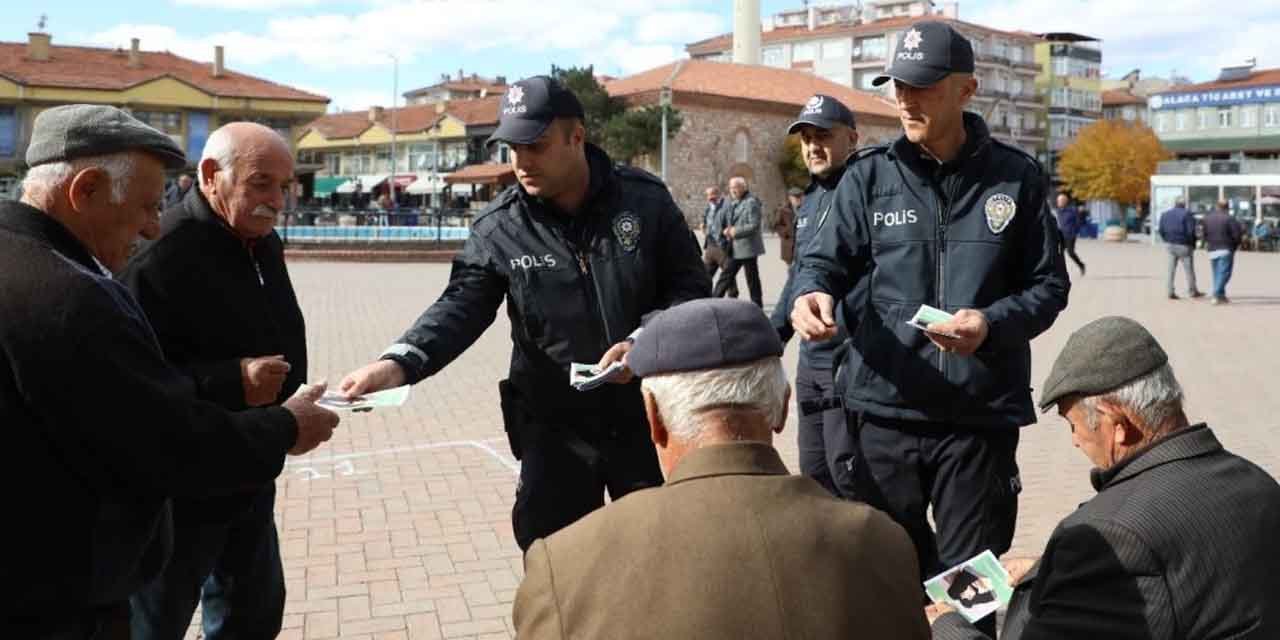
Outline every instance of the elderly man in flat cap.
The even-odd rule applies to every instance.
[[[707,298],[678,305],[649,320],[626,359],[633,371],[643,377],[642,390],[651,435],[668,484],[630,495],[533,544],[526,556],[526,576],[517,593],[513,618],[521,640],[573,638],[695,638],[702,640],[794,638],[928,638],[914,551],[904,530],[883,514],[862,504],[837,500],[811,478],[790,475],[771,442],[785,422],[789,391],[781,363],[782,344],[767,318],[751,302]]]
[[[34,121],[22,202],[0,203],[0,417],[8,459],[0,474],[0,499],[15,519],[6,531],[7,546],[0,567],[0,638],[129,638],[129,595],[156,575],[168,560],[172,540],[170,497],[210,495],[270,482],[282,470],[285,453],[306,453],[330,437],[338,416],[313,404],[324,388],[315,388],[278,406],[234,413],[196,398],[194,381],[167,363],[140,306],[111,273],[122,269],[138,236],[152,237],[158,232],[165,168],[182,167],[186,159],[171,139],[112,106],[72,105],[44,110]]]
[[[1235,638],[1280,638],[1280,552],[1274,544],[1280,528],[1280,485],[1265,471],[1224,449],[1206,424],[1191,425],[1184,412],[1184,396],[1163,349],[1146,329],[1128,318],[1107,317],[1088,324],[1070,337],[1046,381],[1040,404],[1043,409],[1055,406],[1071,427],[1073,442],[1096,466],[1090,477],[1099,494],[1057,525],[1040,560],[1005,560],[1017,583],[1001,639],[1143,638],[1148,639]],[[933,606],[929,611],[935,639],[987,638],[946,607]]]

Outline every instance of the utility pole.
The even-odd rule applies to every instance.
[[[398,200],[396,196],[397,151],[396,142],[396,137],[398,117],[398,58],[394,53],[388,52],[387,54],[393,61],[393,91],[391,123],[391,149],[390,153],[391,173],[389,179],[389,189],[392,205],[392,210],[398,212]]]

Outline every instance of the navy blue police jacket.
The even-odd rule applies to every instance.
[[[1026,154],[991,138],[980,116],[965,113],[966,142],[954,161],[940,164],[903,136],[892,144],[864,149],[854,156],[837,189],[832,209],[820,234],[804,247],[795,292],[829,292],[857,315],[847,367],[845,403],[849,410],[881,418],[949,423],[968,427],[1017,427],[1035,422],[1030,383],[1030,340],[1049,328],[1067,303],[1070,284],[1060,250],[1061,238],[1046,199],[1048,180],[1037,162]],[[972,357],[940,352],[922,332],[905,323],[923,303],[954,313],[963,308],[978,310],[987,318],[990,334]],[[853,288],[865,276],[866,287]]]
[[[513,334],[510,380],[529,409],[546,418],[585,417],[615,414],[624,404],[640,417],[638,384],[605,385],[583,393],[569,386],[569,366],[571,362],[596,363],[609,347],[626,339],[651,312],[710,295],[710,284],[696,239],[664,184],[649,172],[614,164],[600,148],[586,145],[591,178],[587,198],[578,214],[569,215],[514,185],[503,192],[476,218],[463,251],[454,259],[449,283],[441,296],[383,356],[400,362],[411,384],[436,373],[474,343],[493,320],[504,298]]]
[[[812,176],[800,206],[795,212],[794,235],[798,254],[815,238],[829,213],[834,200],[836,188],[847,165],[826,178]],[[827,341],[803,341],[800,346],[800,360],[806,366],[816,369],[833,369],[834,351],[848,338],[843,319],[843,308],[837,310],[836,317],[843,320],[837,325],[837,335]],[[795,334],[790,322],[790,315],[795,299],[795,284],[802,261],[794,260],[788,269],[788,278],[770,319],[785,344]]]

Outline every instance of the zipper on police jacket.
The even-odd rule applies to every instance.
[[[590,304],[594,307],[599,330],[603,339],[603,347],[606,351],[611,345],[607,319],[605,319],[602,307],[603,300],[590,267],[589,259],[586,252],[574,244],[571,248],[577,260],[580,271],[582,275],[584,291]]]

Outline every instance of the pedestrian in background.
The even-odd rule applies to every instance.
[[[1066,193],[1059,193],[1056,200],[1056,216],[1059,229],[1062,236],[1062,247],[1064,255],[1069,256],[1077,265],[1083,277],[1086,271],[1086,266],[1076,253],[1075,248],[1077,236],[1083,223],[1083,216],[1077,207],[1072,204]]]
[[[1198,298],[1204,295],[1197,287],[1194,266],[1194,253],[1196,241],[1196,222],[1193,215],[1185,208],[1185,199],[1179,198],[1175,202],[1175,206],[1162,214],[1159,219],[1158,228],[1159,237],[1164,241],[1168,255],[1167,290],[1168,298],[1172,300],[1179,299],[1175,292],[1174,278],[1178,263],[1182,262],[1187,280],[1188,293],[1191,298]]]
[[[736,279],[739,269],[744,269],[752,302],[763,309],[762,289],[759,274],[758,257],[765,253],[762,235],[762,205],[759,199],[750,192],[746,179],[738,175],[730,179],[731,202],[723,221],[723,234],[732,241],[731,248],[726,265],[715,285],[714,297],[723,297]]]
[[[773,224],[773,230],[780,238],[780,259],[789,266],[793,263],[796,243],[796,214],[804,198],[804,191],[797,187],[790,187],[787,193],[786,201],[776,209]]]
[[[1227,304],[1226,287],[1233,273],[1234,255],[1244,236],[1243,225],[1229,212],[1229,203],[1219,200],[1217,208],[1206,216],[1203,222],[1206,245],[1212,268],[1213,277],[1212,304]]]

